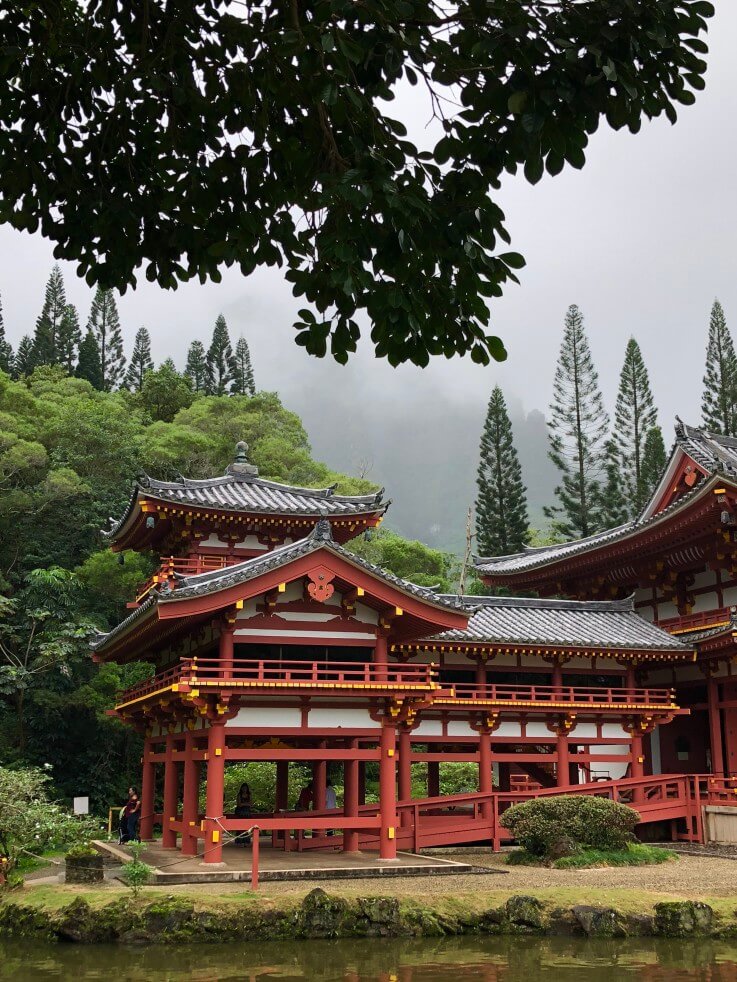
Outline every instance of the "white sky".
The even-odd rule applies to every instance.
[[[278,271],[258,271],[248,279],[227,271],[222,285],[185,285],[175,292],[164,292],[146,282],[119,301],[128,346],[141,323],[150,328],[156,360],[172,355],[182,367],[188,343],[197,336],[207,343],[217,313],[224,312],[234,340],[242,331],[250,342],[259,388],[278,390],[289,407],[340,428],[343,420],[331,393],[349,388],[357,410],[352,425],[359,427],[364,400],[420,401],[477,403],[481,414],[493,384],[499,382],[512,400],[520,399],[525,409],[547,409],[566,307],[575,301],[583,310],[607,405],[612,408],[626,341],[634,333],[642,346],[668,442],[675,412],[687,420],[698,420],[709,309],[716,295],[722,300],[729,324],[737,331],[735,128],[737,117],[737,3],[717,0],[717,16],[711,23],[708,86],[693,108],[684,108],[674,128],[662,118],[635,136],[602,128],[591,142],[584,171],[569,170],[532,188],[520,177],[507,179],[501,195],[514,248],[528,258],[519,288],[512,285],[492,310],[494,328],[508,346],[509,360],[503,365],[481,368],[466,360],[438,361],[425,371],[409,367],[396,370],[373,359],[367,332],[358,356],[346,370],[328,360],[318,363],[294,345],[291,324],[300,305]],[[9,340],[14,344],[34,325],[53,258],[50,242],[5,228],[0,229],[0,288]],[[92,292],[75,276],[73,264],[63,264],[69,297],[85,321]]]

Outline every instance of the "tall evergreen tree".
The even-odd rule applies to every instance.
[[[78,362],[75,373],[77,377],[87,380],[96,390],[102,390],[103,384],[100,350],[96,336],[91,327],[88,328],[79,346],[79,353]]]
[[[561,472],[561,484],[555,489],[559,504],[545,509],[546,515],[554,520],[555,529],[566,537],[588,536],[602,527],[600,483],[603,473],[608,421],[584,328],[583,316],[575,304],[566,313],[563,341],[554,379],[554,399],[550,407],[549,432],[550,446],[549,457]]]
[[[732,338],[728,328],[722,307],[719,301],[715,300],[711,309],[702,402],[702,418],[704,427],[711,432],[729,436],[737,435],[737,358]]]
[[[2,305],[0,300],[0,370],[9,375],[13,373],[14,367],[14,356],[12,347],[6,338]]]
[[[59,326],[58,337],[58,362],[64,367],[68,374],[73,374],[77,356],[77,350],[81,340],[81,332],[77,310],[72,304],[67,304]]]
[[[34,348],[33,339],[28,335],[24,335],[19,343],[15,356],[14,371],[14,376],[18,377],[30,375],[35,367]]]
[[[125,380],[127,387],[133,391],[141,392],[145,373],[155,368],[151,355],[151,343],[149,333],[145,327],[141,327],[136,333],[133,351],[129,362]]]
[[[647,371],[638,342],[632,336],[627,343],[624,362],[621,373],[614,420],[614,453],[619,459],[620,468],[619,479],[623,488],[626,515],[633,518],[640,512],[648,497],[642,481],[642,467],[645,441],[647,433],[656,424],[657,416]],[[616,463],[612,476],[616,478]]]
[[[646,495],[644,505],[652,497],[664,473],[667,463],[667,454],[660,426],[654,426],[648,431],[644,444],[642,470],[642,476],[643,490]]]
[[[232,363],[233,380],[230,388],[233,394],[255,396],[255,384],[249,348],[246,339],[241,335],[236,345]]]
[[[621,454],[618,446],[613,438],[606,443],[604,462],[604,478],[598,490],[601,525],[606,528],[615,528],[625,523],[630,518],[627,500],[623,491]]]
[[[54,365],[60,363],[59,334],[67,307],[65,288],[61,268],[55,264],[46,285],[43,308],[37,320],[33,340],[33,355],[34,367],[38,365]]]
[[[514,443],[511,423],[501,388],[496,385],[490,398],[480,444],[480,460],[477,475],[476,524],[477,544],[480,553],[487,556],[501,555],[521,551],[529,536],[526,492],[518,456]]]
[[[202,342],[198,340],[194,340],[189,347],[184,375],[190,379],[192,386],[192,391],[196,393],[206,393],[209,383],[209,375],[206,351]]]
[[[121,329],[117,306],[113,292],[98,287],[91,308],[87,327],[94,332],[99,351],[103,391],[111,391],[120,385],[124,379],[126,361],[124,355]]]
[[[207,353],[208,381],[207,393],[211,395],[221,396],[227,393],[230,384],[233,380],[233,354],[226,322],[221,313],[216,320],[211,343]]]

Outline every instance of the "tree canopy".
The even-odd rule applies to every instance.
[[[584,0],[461,0],[449,6],[436,0],[322,0],[225,4],[215,0],[132,5],[121,0],[57,4],[51,17],[45,4],[10,4],[3,17],[3,55],[0,71],[0,220],[54,240],[56,257],[73,260],[90,283],[121,290],[134,283],[142,265],[147,278],[169,288],[191,278],[220,280],[222,267],[236,265],[247,275],[260,265],[284,265],[295,295],[308,301],[297,322],[297,340],[308,352],[345,361],[360,337],[356,314],[367,313],[376,354],[395,364],[469,352],[478,363],[505,357],[502,341],[489,332],[488,298],[497,297],[525,260],[505,247],[510,240],[501,208],[489,195],[504,174],[523,168],[529,182],[584,164],[587,142],[602,120],[637,133],[643,120],[664,114],[675,122],[677,104],[690,105],[704,85],[706,43],[700,37],[714,8],[707,0]],[[392,105],[399,87],[420,84],[439,126],[425,130],[428,145],[416,146]]]

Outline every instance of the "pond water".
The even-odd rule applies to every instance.
[[[0,979],[113,979],[119,982],[147,980],[173,982],[226,982],[237,979],[252,982],[315,980],[319,982],[491,982],[548,982],[636,980],[709,980],[713,982],[737,982],[737,945],[717,942],[635,941],[596,941],[518,937],[514,938],[455,939],[328,941],[284,943],[134,947],[114,946],[41,945],[21,942],[0,944]]]

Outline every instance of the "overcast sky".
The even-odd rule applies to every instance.
[[[185,285],[175,292],[164,292],[145,282],[119,301],[128,347],[137,328],[144,323],[151,332],[156,360],[172,355],[182,367],[188,344],[197,336],[207,342],[217,313],[224,312],[234,339],[242,332],[250,343],[259,388],[280,390],[285,402],[296,410],[341,427],[343,419],[330,391],[350,391],[359,418],[364,400],[438,402],[484,405],[497,381],[513,401],[520,400],[525,410],[548,408],[565,309],[574,302],[583,310],[606,401],[611,410],[626,341],[632,333],[642,346],[668,442],[674,413],[693,421],[698,420],[708,315],[714,296],[721,299],[730,325],[737,331],[735,122],[737,118],[737,3],[717,0],[717,15],[710,26],[707,86],[693,107],[682,109],[675,127],[661,118],[635,136],[602,128],[591,141],[583,171],[570,169],[531,188],[521,177],[507,179],[500,198],[515,248],[528,258],[518,287],[512,285],[492,310],[494,331],[503,337],[510,355],[507,363],[482,369],[468,360],[438,361],[425,371],[405,366],[397,371],[374,359],[367,334],[358,357],[345,369],[330,361],[316,362],[294,345],[292,325],[298,305],[278,271],[259,271],[248,279],[229,271],[220,286]],[[32,331],[53,257],[50,242],[0,227],[0,288],[9,340],[15,345],[23,333]],[[91,296],[84,282],[76,279],[73,264],[63,264],[68,295],[85,321]]]

